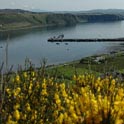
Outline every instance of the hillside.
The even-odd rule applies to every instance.
[[[2,31],[7,30],[11,30],[27,28],[38,27],[52,26],[65,25],[74,25],[80,22],[91,22],[112,21],[116,21],[123,20],[124,18],[124,16],[119,14],[100,13],[86,13],[80,12],[76,13],[70,12],[72,13],[67,12],[65,13],[45,12],[39,12],[39,13],[16,9],[12,10],[6,9],[4,10],[0,10],[0,30]]]
[[[44,13],[33,13],[29,12],[17,13],[13,12],[15,13],[6,12],[8,13],[0,13],[0,30],[8,30],[24,28],[39,27],[50,26],[61,25],[65,25],[76,24],[77,22],[77,20],[75,16],[70,14],[60,14]]]
[[[78,17],[80,20],[86,20],[88,22],[101,22],[114,21],[119,21],[124,19],[124,17],[120,15],[110,14],[79,14]]]

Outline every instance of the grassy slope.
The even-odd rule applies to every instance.
[[[88,69],[90,63],[90,69],[92,70],[100,73],[105,72],[115,71],[122,70],[124,67],[124,53],[122,52],[123,53],[118,52],[118,53],[113,54],[115,55],[102,55],[105,56],[106,60],[102,63],[96,64],[98,63],[92,63],[92,61],[89,61],[89,64],[86,63],[86,64],[79,62],[81,63],[76,64],[76,67],[79,67]],[[89,58],[91,58],[90,56]]]
[[[85,63],[80,62],[82,61],[82,60],[74,62],[69,63],[69,64],[57,66],[51,69],[48,69],[47,72],[49,74],[55,76],[53,75],[58,75],[56,76],[60,78],[64,78],[70,80],[71,80],[73,75],[76,74],[81,75],[79,74],[89,73],[93,73],[97,76],[98,76],[104,73],[109,72],[111,73],[115,71],[116,72],[118,72],[123,73],[124,71],[124,55],[123,51],[122,53],[119,52],[115,54],[113,55],[115,56],[111,55],[113,56],[107,55],[102,55],[100,56],[105,56],[106,58],[106,62],[98,64],[96,63],[92,63],[92,61],[90,61],[93,57],[83,58],[84,61],[85,59]],[[95,57],[97,56],[93,56]]]
[[[43,15],[33,14],[28,13],[26,14],[19,14],[13,13],[15,14],[1,14],[0,17],[0,24],[1,24],[4,26],[0,28],[2,29],[0,30],[4,29],[2,30],[9,29],[22,28],[40,25],[43,23],[45,23],[45,20],[44,22],[46,15],[42,14]]]
[[[0,26],[1,24],[3,25],[1,26],[0,27],[0,30],[8,30],[17,29],[30,27],[45,26],[59,25],[74,24],[76,23],[76,19],[75,16],[68,14],[57,14],[41,13],[42,14],[34,13],[36,14],[32,13],[8,13],[10,14],[6,13],[0,13]]]
[[[42,26],[40,27],[45,26],[62,25],[71,25],[75,24],[79,22],[103,21],[116,21],[124,19],[122,18],[124,17],[114,14],[81,14],[77,13],[79,14],[60,13],[40,13],[22,12],[0,12],[0,30],[9,30],[25,28],[37,27]]]

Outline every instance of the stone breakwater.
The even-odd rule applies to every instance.
[[[62,39],[54,38],[50,38],[49,37],[48,42],[124,42],[124,38],[95,38],[81,39]]]

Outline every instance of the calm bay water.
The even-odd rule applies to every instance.
[[[55,64],[67,62],[83,58],[84,57],[96,54],[105,53],[109,51],[111,51],[115,49],[123,49],[123,46],[118,43],[103,43],[99,42],[95,43],[96,42],[90,43],[68,43],[68,45],[64,44],[66,43],[61,43],[58,45],[55,43],[51,43],[47,42],[47,39],[51,37],[61,35],[59,34],[64,34],[66,39],[67,38],[113,38],[124,37],[124,21],[119,22],[96,23],[92,23],[78,24],[76,26],[62,27],[55,27],[36,29],[25,30],[6,32],[0,32],[0,46],[4,47],[0,49],[0,62],[2,62],[5,58],[4,59],[6,40],[7,40],[7,36],[9,33],[10,38],[8,42],[9,46],[8,49],[9,53],[8,55],[9,61],[9,65],[14,65],[15,67],[19,64],[23,65],[26,57],[30,58],[34,64],[39,65],[40,61],[44,58],[47,59],[47,64]]]

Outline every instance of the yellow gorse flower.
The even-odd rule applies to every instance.
[[[16,120],[17,122],[20,118],[20,114],[18,110],[15,110],[13,114],[13,116]]]
[[[108,76],[103,79],[92,74],[74,75],[72,81],[66,80],[67,83],[63,82],[58,79],[48,77],[46,78],[38,75],[37,71],[32,71],[30,72],[23,72],[12,77],[11,82],[8,83],[5,90],[5,99],[3,100],[2,117],[6,124],[21,124],[19,123],[28,124],[49,124],[47,123],[54,124],[93,124],[100,124],[105,122],[107,123],[120,124],[124,124],[124,86],[119,80],[115,79],[111,76]]]
[[[18,75],[17,74],[15,79],[17,83],[20,82],[20,76]]]

